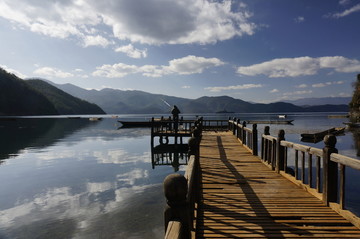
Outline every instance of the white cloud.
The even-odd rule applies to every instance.
[[[242,85],[229,86],[223,87],[207,87],[204,89],[213,92],[218,92],[228,90],[241,90],[255,88],[259,88],[264,86],[260,84],[244,84]]]
[[[324,57],[314,58],[308,57],[288,58],[284,58],[276,59],[258,64],[256,64],[249,66],[245,66],[238,67],[237,72],[243,75],[253,76],[262,74],[267,76],[271,78],[284,77],[293,77],[310,75],[314,75],[321,69],[330,68],[328,69],[333,69],[338,72],[348,73],[360,71],[360,61],[355,59],[350,59],[340,56],[330,56],[328,57]]]
[[[355,12],[356,12],[360,11],[360,4],[358,4],[350,8],[345,10],[342,12],[331,14],[330,16],[334,18],[339,18],[347,16]],[[342,4],[341,1],[340,4]]]
[[[18,71],[8,67],[4,65],[0,65],[0,67],[4,69],[6,71],[13,74],[22,79],[27,78],[27,76]]]
[[[346,5],[350,3],[350,0],[340,0],[339,3],[341,5]]]
[[[182,86],[181,88],[186,89],[192,88],[190,87],[192,86],[184,85],[186,86]]]
[[[276,93],[280,91],[277,89],[272,89],[272,90],[268,92],[272,93]]]
[[[167,66],[159,65],[146,65],[142,66],[130,65],[120,63],[112,65],[104,65],[96,68],[97,70],[93,72],[93,76],[99,76],[103,77],[114,78],[123,77],[129,74],[133,74],[140,73],[145,76],[150,77],[160,77],[166,75],[172,74],[187,75],[191,74],[202,73],[205,69],[222,65],[226,64],[220,60],[216,58],[210,58],[198,57],[190,55],[185,57],[171,60]]]
[[[311,94],[312,92],[312,90],[306,90],[308,91],[303,90],[305,91],[297,91],[284,93],[283,95],[286,96],[298,95]]]
[[[313,84],[312,87],[317,88],[325,87],[328,86],[333,85],[337,85],[344,84],[344,81],[335,81],[331,82],[327,82],[323,83]]]
[[[33,73],[36,75],[47,77],[67,78],[75,76],[73,74],[68,72],[64,72],[56,68],[48,67],[43,67],[34,71]]]
[[[299,88],[305,88],[309,86],[306,84],[301,84],[294,87]]]
[[[137,66],[133,65],[129,65],[121,63],[116,64],[112,65],[107,64],[100,67],[97,67],[95,72],[92,73],[93,76],[97,76],[111,78],[120,78],[125,76],[129,74],[134,74],[139,72],[139,68]]]
[[[147,49],[141,50],[137,49],[131,44],[123,46],[122,46],[115,49],[115,52],[122,52],[126,54],[130,57],[133,58],[139,59],[140,58],[146,58],[147,56]]]
[[[186,75],[198,73],[201,73],[207,68],[223,65],[225,63],[223,62],[217,58],[210,58],[198,57],[191,55],[185,57],[177,59],[172,60],[169,62],[169,66],[165,68],[167,68],[172,72],[177,73],[182,75]]]
[[[109,37],[149,44],[180,44],[195,43],[206,44],[229,39],[245,35],[252,35],[257,26],[249,20],[252,14],[247,11],[245,4],[229,0],[218,1],[204,0],[183,0],[179,1],[159,0],[139,0],[135,1],[121,0],[116,1],[108,0],[99,1],[95,0],[57,1],[12,0],[0,2],[0,16],[22,27],[37,33],[62,39],[76,36],[83,46],[92,46],[96,44],[102,46],[110,44]],[[112,29],[112,36],[106,36],[104,32],[105,28]]]
[[[300,16],[294,19],[294,20],[296,23],[300,23],[305,21],[305,18],[302,16]]]
[[[94,36],[88,35],[83,37],[83,45],[84,47],[93,46],[98,46],[107,47],[109,45],[114,44],[105,38],[99,35]]]

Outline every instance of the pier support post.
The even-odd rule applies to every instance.
[[[253,124],[252,127],[252,154],[256,156],[258,155],[258,135],[257,124]]]
[[[187,239],[191,237],[191,232],[190,234],[191,226],[191,221],[188,206],[186,199],[188,188],[186,179],[183,175],[179,174],[170,174],[165,178],[163,186],[164,186],[164,190],[165,196],[167,200],[167,205],[165,209],[164,215],[165,225],[165,232],[167,228],[170,221],[179,221],[181,224],[181,230],[179,238]]]
[[[338,153],[338,151],[335,147],[337,140],[335,136],[333,135],[326,135],[324,138],[325,147],[323,149],[323,202],[327,205],[329,205],[329,202],[336,202],[337,200],[338,188],[338,167],[337,163],[330,160],[330,157],[332,153]]]
[[[279,130],[276,144],[276,172],[279,173],[280,171],[285,169],[284,162],[285,155],[284,154],[285,147],[281,146],[281,141],[285,140],[285,131],[281,129],[282,130]]]

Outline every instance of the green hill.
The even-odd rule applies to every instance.
[[[93,104],[75,97],[61,90],[42,80],[36,79],[32,79],[25,82],[30,85],[34,89],[35,89],[44,95],[55,107],[59,114],[67,115],[76,114],[106,114],[100,107],[95,104]]]
[[[0,115],[54,115],[59,113],[54,106],[44,95],[32,88],[27,83],[16,76],[0,68]]]
[[[41,80],[31,80],[25,81],[10,73],[1,68],[0,69],[0,115],[13,116],[45,115],[72,114],[103,114],[105,113],[100,107],[95,104],[93,104],[75,97]]]

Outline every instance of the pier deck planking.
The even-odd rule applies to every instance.
[[[246,148],[242,147],[237,139],[229,132],[204,132],[200,147],[200,164],[202,175],[202,182],[201,187],[202,193],[200,202],[197,211],[197,221],[196,238],[360,238],[360,230],[330,208],[324,205],[321,201],[273,171],[268,168],[257,156],[253,156]]]

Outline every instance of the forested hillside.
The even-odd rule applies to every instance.
[[[36,79],[26,81],[30,86],[43,94],[55,107],[59,114],[67,115],[72,114],[106,114],[100,107],[95,104],[93,104],[75,97],[63,91],[44,81]]]
[[[16,76],[0,68],[0,115],[51,115],[58,114],[58,112],[54,106],[44,95],[32,88],[27,83]]]
[[[25,81],[10,73],[1,68],[0,69],[0,115],[13,116],[47,115],[70,114],[104,114],[105,112],[98,106],[72,96],[43,81],[35,80]]]

